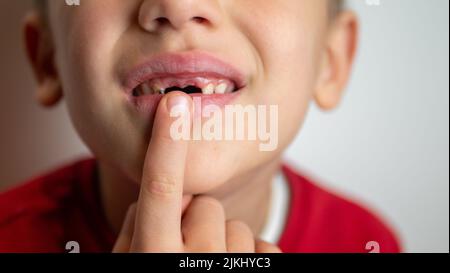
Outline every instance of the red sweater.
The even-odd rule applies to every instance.
[[[97,182],[96,164],[94,160],[85,160],[47,174],[6,192],[0,194],[0,252],[65,252],[65,246],[68,241],[75,241],[79,243],[81,252],[110,252],[115,241],[115,235],[107,223],[100,204]],[[365,248],[368,241],[374,241],[379,244],[381,252],[399,252],[399,246],[394,235],[378,218],[358,205],[333,194],[319,187],[307,179],[284,166],[283,170],[289,182],[291,197],[290,209],[285,229],[278,244],[284,252],[368,252]]]

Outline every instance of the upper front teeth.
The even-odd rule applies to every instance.
[[[232,93],[235,86],[226,82],[219,82],[217,83],[209,83],[205,85],[205,86],[201,88],[202,94],[206,95]],[[158,94],[165,94],[166,89],[161,87],[156,84],[153,85],[148,82],[146,82],[139,85],[134,91],[135,96],[149,95]],[[186,86],[179,88],[184,88],[188,86]]]
[[[222,94],[229,93],[233,92],[234,87],[231,85],[227,83],[223,82],[216,84],[211,83],[207,85],[208,86],[202,88],[202,93],[206,95],[218,94]]]
[[[142,89],[142,93],[146,95],[146,94],[150,94],[154,92],[153,91],[151,87],[148,84],[144,83],[146,84],[142,84],[141,89]]]
[[[202,88],[202,93],[206,95],[210,95],[214,94],[214,92],[216,88],[214,85],[214,84],[211,83],[206,86],[207,87]]]
[[[218,85],[215,88],[215,93],[218,94],[225,94],[228,88],[228,85],[226,83],[222,83]]]

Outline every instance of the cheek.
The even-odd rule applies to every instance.
[[[259,10],[263,12],[279,12],[272,20],[270,16],[256,15],[253,21],[249,21],[243,26],[247,29],[246,33],[251,33],[250,40],[255,52],[255,56],[258,56],[260,78],[255,82],[255,95],[260,104],[275,104],[279,106],[280,145],[284,147],[293,139],[302,125],[309,105],[312,99],[320,62],[322,44],[323,22],[306,16],[292,14],[285,9],[292,8],[300,9],[300,7],[290,7],[269,11]]]
[[[129,15],[135,7],[134,0],[127,1],[112,0],[108,1],[86,1],[80,6],[75,8],[64,5],[55,5],[51,12],[53,31],[55,35],[55,44],[58,67],[62,72],[63,82],[78,89],[89,89],[101,86],[109,87],[116,82],[110,76],[113,72],[114,54],[121,41],[121,37],[129,25]],[[106,88],[99,89],[90,95],[97,96],[101,99],[105,101],[105,96],[112,92]]]
[[[140,172],[142,159],[145,154],[144,144],[145,140],[143,131],[147,128],[142,124],[137,124],[126,107],[124,112],[124,96],[119,83],[114,77],[114,53],[119,42],[125,20],[119,14],[115,15],[118,9],[114,5],[104,6],[99,5],[102,1],[87,1],[73,12],[62,9],[62,15],[52,24],[57,51],[56,60],[63,87],[64,95],[72,121],[80,136],[93,153],[98,157],[114,166],[119,168],[130,177],[136,180]]]
[[[111,53],[114,47],[116,34],[115,25],[101,16],[98,16],[96,20],[89,11],[82,14],[76,13],[69,16],[74,18],[67,19],[70,26],[61,28],[56,28],[60,31],[56,31],[57,39],[56,37],[57,59],[62,73],[63,81],[78,88],[83,87],[87,89],[93,88],[102,83],[111,82],[111,79],[107,78],[111,71]],[[107,92],[107,90],[98,90],[91,95],[101,96],[100,92]]]

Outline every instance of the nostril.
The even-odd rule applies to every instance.
[[[202,17],[195,17],[194,16],[193,21],[200,24],[203,24],[207,22],[207,19],[206,19]]]
[[[160,25],[165,25],[170,23],[169,19],[165,17],[159,17],[154,20]]]

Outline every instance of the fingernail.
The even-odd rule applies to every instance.
[[[182,111],[186,112],[189,111],[190,106],[189,108],[190,103],[188,99],[186,96],[180,95],[172,95],[174,96],[170,96],[167,101],[167,106],[170,112],[171,111]]]

